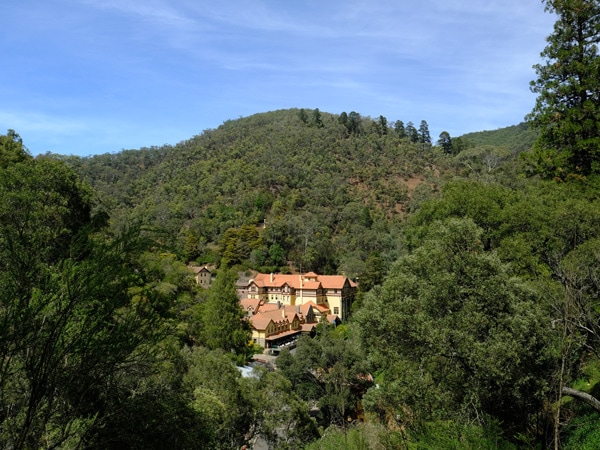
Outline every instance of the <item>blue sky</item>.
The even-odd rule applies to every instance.
[[[414,122],[427,121],[434,141],[442,130],[453,136],[518,124],[532,108],[536,96],[529,91],[529,81],[536,77],[532,68],[539,60],[555,18],[544,11],[541,0],[251,0],[1,0],[0,52],[3,64],[0,73],[0,133],[16,129],[33,155],[49,151],[62,154],[89,155],[180,142],[228,120],[271,110],[300,107],[334,113],[357,111],[362,115]]]

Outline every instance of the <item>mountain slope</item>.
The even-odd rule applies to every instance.
[[[404,214],[438,187],[445,174],[453,174],[453,160],[429,144],[413,143],[377,121],[353,113],[359,125],[350,127],[339,120],[339,116],[315,111],[309,116],[296,109],[263,113],[227,122],[179,144],[84,158],[67,158],[68,162],[99,192],[101,204],[110,211],[116,227],[136,222],[162,230],[164,247],[186,258],[205,262],[218,259],[228,244],[234,257],[230,263],[242,262],[255,267],[283,268],[289,262],[298,269],[328,272],[344,271],[351,275],[362,273],[368,255],[381,255],[388,261],[394,260],[399,225]],[[241,229],[244,225],[261,228],[257,239],[245,236]],[[232,242],[224,242],[225,232],[232,229],[226,237]]]

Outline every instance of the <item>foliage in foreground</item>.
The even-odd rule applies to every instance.
[[[328,429],[308,448],[504,448],[551,443],[568,448],[595,448],[598,413],[571,400],[582,397],[571,386],[598,396],[593,387],[580,386],[585,369],[596,365],[599,357],[600,238],[598,96],[598,1],[544,0],[548,11],[559,14],[532,89],[540,95],[530,119],[541,130],[533,153],[526,158],[532,172],[571,183],[559,185],[517,178],[518,166],[507,142],[469,146],[447,134],[440,138],[441,152],[433,148],[425,120],[419,126],[362,118],[355,112],[338,116],[294,110],[264,114],[229,123],[175,147],[103,156],[99,166],[74,158],[30,158],[14,130],[0,137],[0,443],[9,448],[67,447],[108,448],[234,448],[261,438],[274,448],[299,448],[318,437],[317,423],[309,416],[308,405],[320,407],[319,423]],[[355,323],[333,331],[322,326],[315,341],[301,341],[296,356],[284,352],[279,373],[260,372],[245,380],[231,361],[248,357],[247,335],[233,295],[232,280],[223,272],[208,295],[191,288],[178,257],[232,265],[277,269],[290,262],[297,268],[328,273],[342,270],[367,280]],[[153,248],[142,246],[138,234],[115,233],[133,220],[158,227]],[[95,185],[107,209],[116,209],[110,229],[90,190],[58,159],[66,160]],[[362,415],[361,405],[379,425],[348,425]],[[437,195],[443,176],[471,179],[449,184]],[[370,369],[377,375],[377,387],[365,382]],[[176,258],[152,252],[160,247]],[[399,219],[416,212],[405,226]],[[386,278],[386,266],[398,259]]]
[[[420,430],[410,432],[398,430],[392,431],[382,425],[374,423],[364,423],[353,425],[346,429],[331,427],[325,430],[321,438],[306,446],[304,450],[335,450],[339,449],[360,450],[395,450],[399,449],[412,450],[436,450],[440,449],[455,450],[514,450],[518,446],[503,439],[499,428],[492,423],[488,426],[484,427],[471,424],[462,424],[451,421],[437,421],[425,423]]]
[[[485,425],[489,416],[502,423],[508,433],[521,432],[542,405],[547,386],[546,377],[549,368],[547,319],[535,291],[510,275],[510,270],[494,253],[483,251],[482,230],[470,219],[450,219],[433,223],[418,247],[395,264],[383,285],[369,294],[357,319],[362,328],[363,343],[381,376],[381,389],[370,389],[364,400],[365,406],[383,420],[388,414],[401,415],[403,422],[448,419]]]

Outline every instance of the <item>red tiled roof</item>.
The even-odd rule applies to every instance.
[[[294,308],[294,312],[284,309],[275,309],[267,311],[263,311],[261,307],[258,313],[251,317],[250,316],[250,321],[253,327],[260,330],[265,329],[268,324],[271,320],[276,323],[288,320],[287,321],[291,324],[295,318],[299,318]],[[264,326],[264,328],[259,328],[259,324]]]
[[[333,323],[337,321],[341,321],[338,315],[332,314],[328,314],[327,317],[327,319],[329,323]]]
[[[304,275],[272,274],[257,273],[253,281],[258,287],[282,287],[285,283],[296,289],[317,289],[319,285],[327,289],[342,289],[347,279],[344,275],[318,275],[313,272],[310,272]],[[351,287],[356,287],[355,283],[348,279]],[[316,278],[317,281],[307,280],[307,277],[311,279]]]
[[[263,314],[256,314],[249,318],[252,327],[259,331],[266,330],[269,324],[273,320],[269,317],[267,317]]]
[[[305,290],[316,290],[322,287],[320,282],[318,281],[303,281],[301,288]],[[299,289],[301,287],[299,287],[295,289]]]
[[[312,307],[312,304],[315,304],[311,301],[310,301],[300,305],[300,307],[301,313],[305,316],[307,316],[311,307]]]
[[[302,332],[310,332],[318,325],[315,323],[306,323],[301,325],[302,329]]]
[[[261,307],[261,313],[265,312],[269,312],[274,310],[278,310],[280,307],[281,306],[276,303],[264,303]]]
[[[339,275],[332,275],[328,276],[323,276],[319,277],[319,279],[324,288],[329,289],[342,289],[347,279],[345,276]]]
[[[283,320],[287,320],[291,323],[297,315],[297,314],[294,307],[293,312],[285,309],[286,308],[281,308],[283,309],[269,311],[264,313],[266,315],[270,316],[275,322]],[[285,318],[284,316],[285,313]]]
[[[244,311],[248,311],[248,308],[251,307],[255,313],[259,310],[261,299],[256,299],[246,298],[241,300],[240,299],[240,304]]]
[[[309,305],[313,307],[313,309],[317,309],[320,313],[325,313],[330,311],[330,309],[327,305],[321,304],[317,304],[311,301],[307,302],[306,301],[305,305]]]

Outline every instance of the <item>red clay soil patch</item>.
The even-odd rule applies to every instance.
[[[413,192],[416,188],[417,186],[421,184],[425,181],[423,177],[412,177],[414,178],[410,178],[403,183],[407,185],[408,191],[408,195],[409,199],[411,197]]]
[[[425,182],[424,177],[420,176],[412,177],[407,180],[402,180],[402,182],[407,188],[407,197],[408,199],[412,198],[412,195],[415,189],[421,184]],[[397,203],[394,208],[394,213],[397,215],[403,220],[405,216],[406,212],[406,206],[405,202],[401,203]]]

